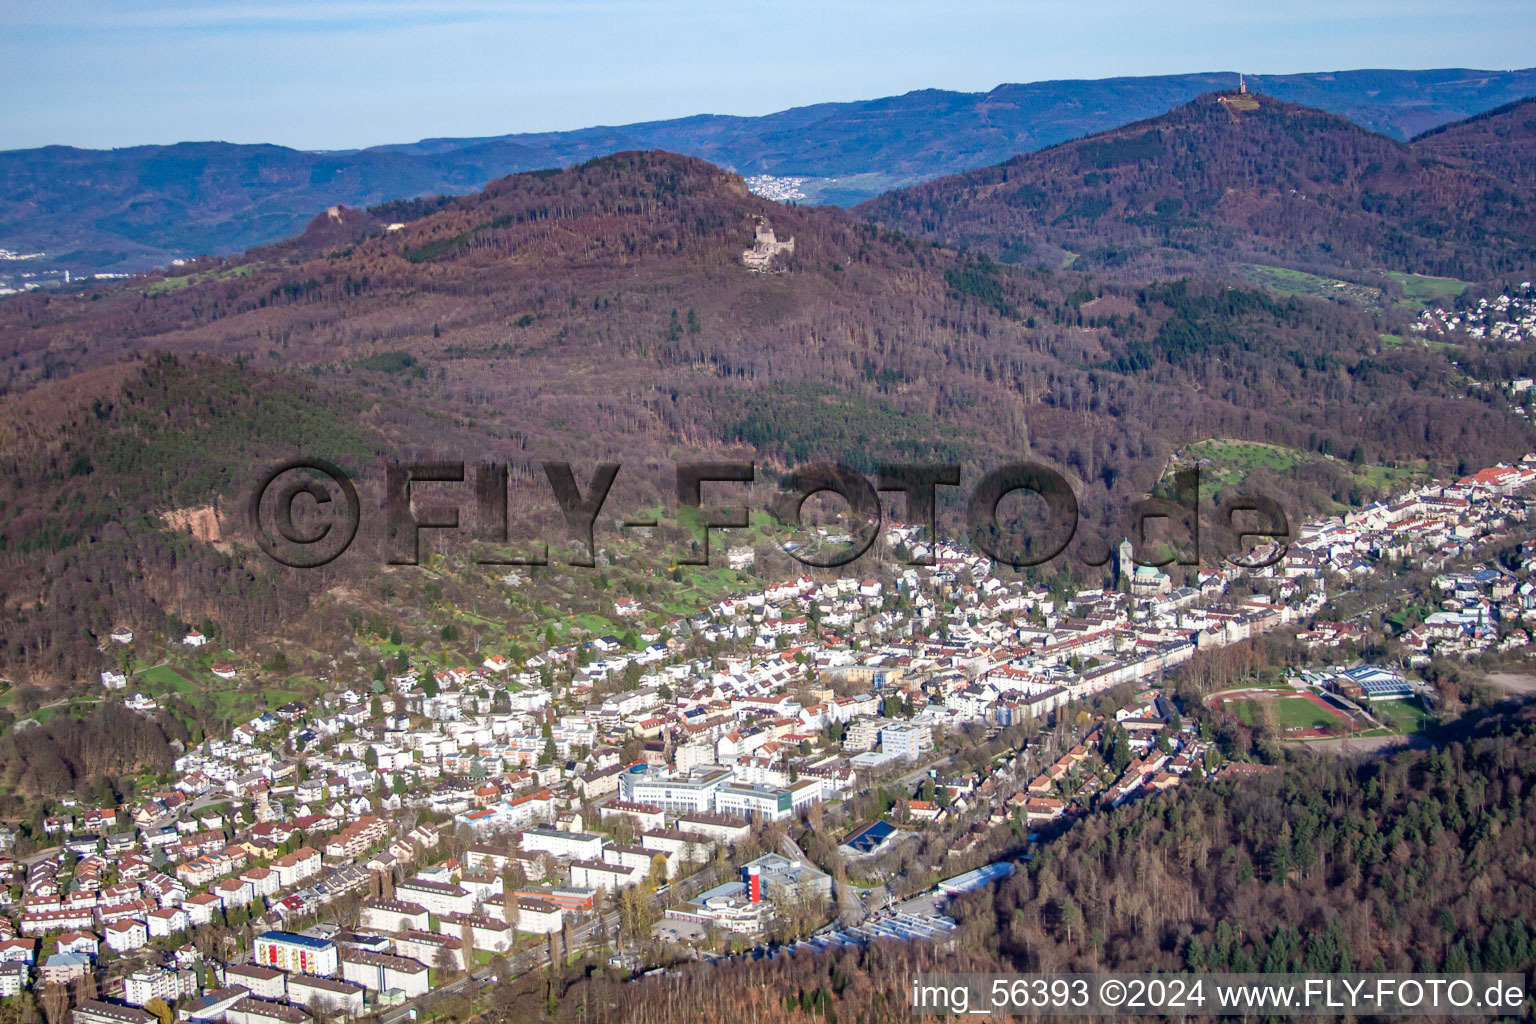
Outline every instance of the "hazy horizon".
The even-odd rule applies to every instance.
[[[976,3],[955,11],[917,3],[855,4],[840,10],[798,2],[743,4],[728,10],[680,0],[639,8],[609,2],[458,4],[449,9],[412,1],[237,4],[218,2],[188,11],[159,2],[115,9],[69,0],[45,8],[4,0],[0,80],[11,103],[0,127],[0,150],[59,144],[101,149],[199,140],[275,144],[310,150],[347,150],[440,137],[491,136],[654,121],[711,113],[751,117],[815,103],[865,100],[926,89],[983,93],[1001,84],[1242,70],[1258,76],[1368,69],[1464,68],[1494,70],[1531,66],[1536,23],[1529,6],[1506,0],[1476,0],[1451,13],[1433,3],[1305,2],[1279,9],[1251,9],[1197,0],[1149,6],[1124,0],[1088,7],[1050,0],[1029,4]]]

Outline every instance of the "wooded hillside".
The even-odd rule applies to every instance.
[[[1477,280],[1530,269],[1536,244],[1536,203],[1502,154],[1534,135],[1523,119],[1499,121],[1515,138],[1479,149],[1489,160],[1445,159],[1443,146],[1463,133],[1449,128],[1439,144],[1407,144],[1369,131],[1334,115],[1260,95],[1224,92],[1204,95],[1166,114],[977,170],[887,194],[859,206],[856,212],[874,223],[974,249],[1023,265],[1076,266],[1138,277],[1194,272],[1226,272],[1242,261],[1334,274],[1379,269]]]

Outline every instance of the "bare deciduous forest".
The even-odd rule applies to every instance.
[[[1140,285],[1068,271],[1023,270],[876,229],[834,209],[774,205],[750,195],[738,179],[696,159],[628,152],[571,169],[503,178],[477,196],[394,205],[373,215],[338,210],[289,243],[94,290],[17,296],[0,306],[0,590],[8,612],[0,639],[0,670],[20,680],[55,684],[100,668],[95,651],[78,641],[118,622],[152,628],[214,616],[237,645],[290,628],[313,594],[365,574],[373,550],[349,555],[304,581],[253,556],[235,510],[263,461],[305,453],[364,468],[386,455],[488,458],[512,463],[514,510],[531,510],[544,459],[619,460],[651,475],[631,500],[660,500],[668,460],[726,455],[757,460],[769,474],[810,459],[835,458],[866,470],[883,458],[958,460],[976,468],[1030,457],[1058,467],[1074,485],[1087,523],[1108,537],[1120,511],[1159,480],[1175,447],[1205,437],[1249,438],[1374,465],[1408,458],[1454,470],[1528,451],[1533,430],[1491,393],[1473,391],[1441,351],[1383,343],[1381,313],[1191,279]],[[1296,512],[1374,496],[1322,461],[1285,485]],[[750,273],[739,260],[761,218],[797,244],[765,273]],[[225,534],[217,546],[165,528],[165,512],[214,506]],[[1461,359],[1501,358],[1469,345]],[[380,231],[390,217],[408,217],[400,231]]]
[[[1078,267],[1138,278],[1195,272],[1228,276],[1246,261],[1352,278],[1384,269],[1478,280],[1530,269],[1536,210],[1529,197],[1529,172],[1517,156],[1529,142],[1475,145],[1476,123],[1449,126],[1419,142],[1405,143],[1366,130],[1338,116],[1262,96],[1229,92],[1203,96],[1159,117],[870,200],[856,210],[876,223],[1025,264],[1057,265],[1070,254]],[[1519,112],[1485,127],[1504,136],[1530,133],[1521,123],[1505,132]]]

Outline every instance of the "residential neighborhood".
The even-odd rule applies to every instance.
[[[1011,868],[1006,859],[902,895],[873,865],[924,826],[960,831],[945,863],[963,864],[1002,832],[1036,834],[1199,778],[1262,767],[1221,762],[1209,735],[1164,684],[1196,656],[1271,633],[1327,659],[1266,689],[1212,695],[1211,705],[1242,715],[1279,694],[1343,725],[1292,727],[1295,741],[1395,727],[1386,704],[1434,705],[1435,685],[1413,673],[1434,661],[1524,647],[1536,609],[1536,541],[1504,565],[1478,559],[1482,547],[1524,521],[1536,463],[1534,455],[1304,524],[1256,570],[1233,564],[1191,570],[1186,580],[1134,562],[1123,545],[1109,587],[1066,593],[1020,579],[963,544],[926,539],[917,527],[890,527],[887,550],[902,552],[870,576],[797,575],[719,598],[691,615],[659,623],[641,599],[620,597],[612,612],[630,631],[449,668],[398,660],[395,675],[326,689],[313,704],[289,700],[183,751],[165,788],[116,807],[61,797],[41,820],[41,845],[0,860],[6,916],[0,919],[0,989],[72,1002],[77,1021],[149,1024],[156,1000],[190,1021],[284,1022],[375,1013],[421,998],[448,979],[500,964],[507,971],[605,944],[618,935],[725,955],[767,942],[814,949],[880,937],[945,941],[944,899]],[[1338,658],[1364,646],[1367,623],[1325,614],[1337,596],[1409,559],[1431,575],[1432,601],[1402,611],[1391,665]],[[995,736],[1024,724],[1057,725],[1048,740],[1005,749],[981,771],[955,772],[953,736]],[[791,837],[807,820],[838,833],[836,879]],[[100,684],[143,714],[158,706],[115,669]],[[847,810],[876,792],[898,795],[873,818],[852,819]],[[1091,715],[1085,709],[1112,691],[1132,695]],[[210,637],[192,629],[174,643],[201,648]],[[115,626],[108,643],[133,643],[133,630]],[[238,677],[241,666],[220,660],[213,672]]]

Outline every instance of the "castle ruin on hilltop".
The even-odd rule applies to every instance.
[[[793,254],[795,242],[793,237],[783,242],[778,241],[770,224],[765,219],[759,219],[756,227],[754,240],[751,247],[742,253],[742,263],[754,272],[768,272],[772,258],[780,253]]]

